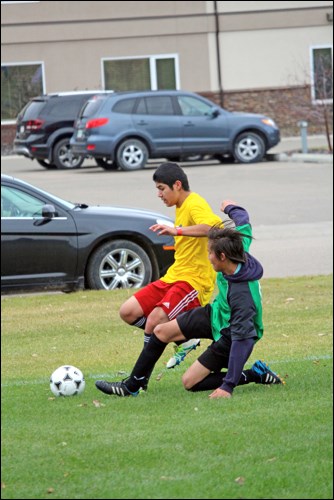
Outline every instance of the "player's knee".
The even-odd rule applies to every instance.
[[[125,303],[123,304],[122,304],[119,310],[119,315],[122,320],[128,323],[132,322],[131,321],[130,314],[130,310],[126,303]]]
[[[132,297],[126,301],[122,304],[119,310],[119,315],[122,320],[131,325],[138,318],[142,316],[142,311],[138,305],[137,301]]]
[[[159,324],[155,326],[153,331],[154,333],[159,339],[163,341],[164,337],[164,329],[163,324]]]
[[[167,315],[161,307],[157,307],[152,310],[148,317],[148,321],[152,324],[152,328],[154,328],[158,325],[164,323],[168,321],[168,317]]]
[[[189,377],[186,372],[182,377],[182,382],[183,386],[187,391],[191,391],[194,384],[190,377]]]
[[[173,334],[170,330],[170,322],[164,322],[166,323],[161,323],[156,325],[154,328],[154,333],[160,341],[167,343],[171,342],[173,339]]]

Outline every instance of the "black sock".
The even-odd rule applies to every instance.
[[[226,372],[218,372],[216,373],[210,373],[208,376],[198,383],[191,388],[190,391],[194,392],[212,390],[216,389],[222,385]]]
[[[226,372],[220,372],[216,373],[210,373],[207,377],[197,384],[190,389],[190,391],[194,392],[210,390],[214,390],[221,386],[223,382],[224,377],[226,376]],[[246,370],[243,370],[241,377],[238,383],[238,386],[242,385],[246,385],[253,382],[259,383],[260,376],[256,374],[250,369]]]
[[[239,381],[238,385],[245,385],[251,383],[260,383],[261,381],[261,376],[257,374],[251,369],[246,369],[248,370],[243,370],[241,377]]]
[[[143,316],[138,318],[130,325],[135,326],[138,328],[145,330],[145,329],[147,318],[146,316]]]
[[[151,335],[152,334],[146,334],[148,333],[144,332],[144,347],[143,345],[144,349],[147,345],[150,339]]]
[[[151,334],[148,334],[144,332],[144,343],[143,348],[145,349],[147,346],[150,340],[151,336]],[[149,371],[146,375],[146,385],[151,375],[154,368],[155,367],[153,367],[150,372]]]
[[[161,356],[165,349],[168,344],[160,341],[154,334],[152,334],[148,343],[143,349],[137,360],[129,378],[126,382],[126,385],[130,392],[135,392],[144,385],[146,385],[156,363]]]

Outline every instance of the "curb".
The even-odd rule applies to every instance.
[[[327,154],[312,154],[294,153],[289,155],[288,153],[281,153],[273,155],[276,162],[277,161],[303,162],[306,163],[333,163],[333,155]]]

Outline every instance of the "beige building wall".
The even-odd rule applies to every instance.
[[[222,66],[222,79],[224,91],[275,88],[306,83],[310,83],[310,47],[330,44],[333,36],[332,22],[328,20],[327,15],[331,12],[332,2],[292,1],[260,2],[238,2],[225,1],[219,2],[220,50]]]
[[[87,88],[101,89],[103,85],[101,62],[103,58],[173,54],[178,54],[180,88],[201,92],[218,90],[217,57],[214,10],[214,1],[137,1],[99,1],[91,2],[43,1],[38,3],[14,4],[2,4],[2,62],[21,62],[44,61],[46,92]],[[326,16],[333,3],[328,1],[285,1],[231,2],[216,2],[219,14],[219,43],[222,84],[224,91],[240,90],[250,88],[259,89],[289,85],[292,80],[305,82],[305,74],[309,74],[309,50],[312,45],[327,44],[332,40],[332,24],[328,23]]]
[[[222,73],[223,87],[225,91],[252,89],[260,89],[284,87],[288,85],[299,85],[310,82],[310,50],[312,46],[327,45],[331,34],[332,27],[308,27],[278,30],[266,29],[258,31],[248,31],[244,32],[234,31],[224,33],[223,40],[220,45],[222,65]]]
[[[24,57],[18,58],[17,45],[5,50],[6,62],[24,62],[43,61],[45,73],[45,92],[51,92],[82,89],[103,89],[102,68],[102,58],[132,57],[170,54],[178,56],[180,76],[180,88],[191,90],[202,90],[211,89],[209,60],[208,55],[208,35],[204,34],[188,36],[186,43],[184,37],[175,35],[173,37],[159,36],[157,40],[152,40],[151,36],[140,37],[140,42],[135,42],[133,38],[122,38],[122,40],[107,39],[96,39],[71,41],[43,42],[43,46],[36,51],[34,44],[27,43],[24,49]]]
[[[219,9],[220,12],[229,13],[233,13],[238,12],[243,13],[248,12],[271,11],[284,10],[282,11],[297,9],[313,8],[316,6],[332,6],[332,2],[328,1],[305,1],[299,0],[261,1],[227,1],[223,1],[218,1]]]
[[[231,109],[270,114],[289,135],[298,133],[297,123],[299,119],[310,119],[313,110],[310,85],[310,51],[312,47],[332,46],[333,32],[332,15],[333,1],[124,1],[46,1],[27,3],[1,2],[1,64],[43,63],[45,92],[104,88],[102,60],[106,58],[144,57],[162,55],[175,56],[177,63],[177,83],[179,88],[200,93]],[[297,100],[303,100],[304,116],[293,107]],[[313,134],[319,130],[319,119],[314,117]],[[219,60],[221,69],[219,81]]]
[[[44,61],[46,92],[87,88],[102,88],[103,83],[101,63],[102,58],[147,56],[165,54],[177,54],[179,58],[180,87],[190,89],[211,89],[208,52],[208,33],[214,29],[213,18],[205,12],[206,2],[98,2],[56,2],[52,1],[21,5],[2,5],[2,63]]]

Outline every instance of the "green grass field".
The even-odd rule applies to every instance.
[[[249,365],[257,359],[264,359],[286,379],[286,386],[264,386],[252,384],[237,388],[231,400],[208,400],[208,392],[188,393],[182,387],[181,374],[209,344],[207,340],[176,369],[167,371],[164,366],[172,353],[172,345],[168,347],[155,369],[148,391],[135,398],[120,398],[107,396],[96,390],[94,384],[96,379],[120,380],[129,374],[143,343],[143,332],[124,324],[118,317],[119,305],[131,294],[128,290],[109,292],[81,292],[66,294],[2,297],[2,499],[117,499],[333,499],[332,427],[332,276],[262,280],[265,333],[253,352]],[[53,370],[64,364],[72,364],[83,370],[87,387],[82,395],[66,398],[54,398],[49,388],[49,377]]]

